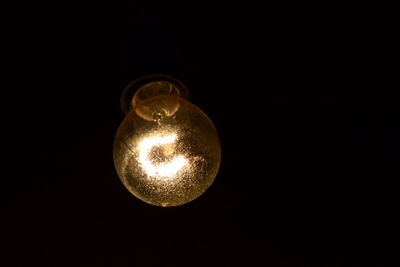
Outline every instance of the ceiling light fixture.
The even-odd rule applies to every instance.
[[[220,164],[221,154],[220,143],[217,131],[211,120],[200,109],[189,102],[187,89],[180,81],[165,75],[153,75],[143,77],[131,83],[124,91],[121,98],[121,104],[123,111],[127,114],[120,126],[115,137],[113,153],[116,170],[122,182],[129,191],[138,198],[153,205],[165,207],[170,206],[178,206],[191,201],[205,192],[215,179]]]

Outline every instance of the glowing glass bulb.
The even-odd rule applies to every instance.
[[[220,144],[217,131],[210,119],[198,108],[186,100],[188,96],[187,91],[183,84],[171,77],[159,75],[144,77],[135,81],[126,89],[121,98],[122,107],[128,113],[117,131],[114,144],[114,161],[117,172],[122,182],[129,191],[138,198],[148,203],[159,206],[176,206],[184,204],[200,196],[212,183],[218,171],[221,155]],[[133,96],[134,89],[138,90]]]

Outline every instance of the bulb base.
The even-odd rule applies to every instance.
[[[127,114],[135,107],[139,105],[142,102],[151,98],[162,95],[172,95],[180,97],[188,100],[189,98],[188,90],[182,82],[167,75],[162,75],[158,74],[156,75],[152,75],[144,76],[135,80],[128,85],[122,93],[120,101],[121,107],[124,113]]]

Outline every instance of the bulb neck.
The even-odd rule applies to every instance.
[[[139,105],[144,101],[160,95],[168,95],[177,96],[188,100],[189,98],[188,90],[182,82],[167,75],[153,75],[145,76],[135,80],[128,85],[123,92],[120,99],[122,111],[127,115],[131,110]]]

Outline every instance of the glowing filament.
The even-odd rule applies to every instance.
[[[143,140],[138,144],[139,148],[139,154],[138,159],[140,164],[146,173],[150,176],[158,178],[171,178],[184,168],[188,161],[183,155],[176,155],[171,159],[167,161],[154,164],[149,158],[149,155],[155,147],[164,145],[163,153],[166,156],[173,153],[174,144],[177,138],[177,134],[171,134],[169,135],[160,135],[152,137],[148,137]]]

